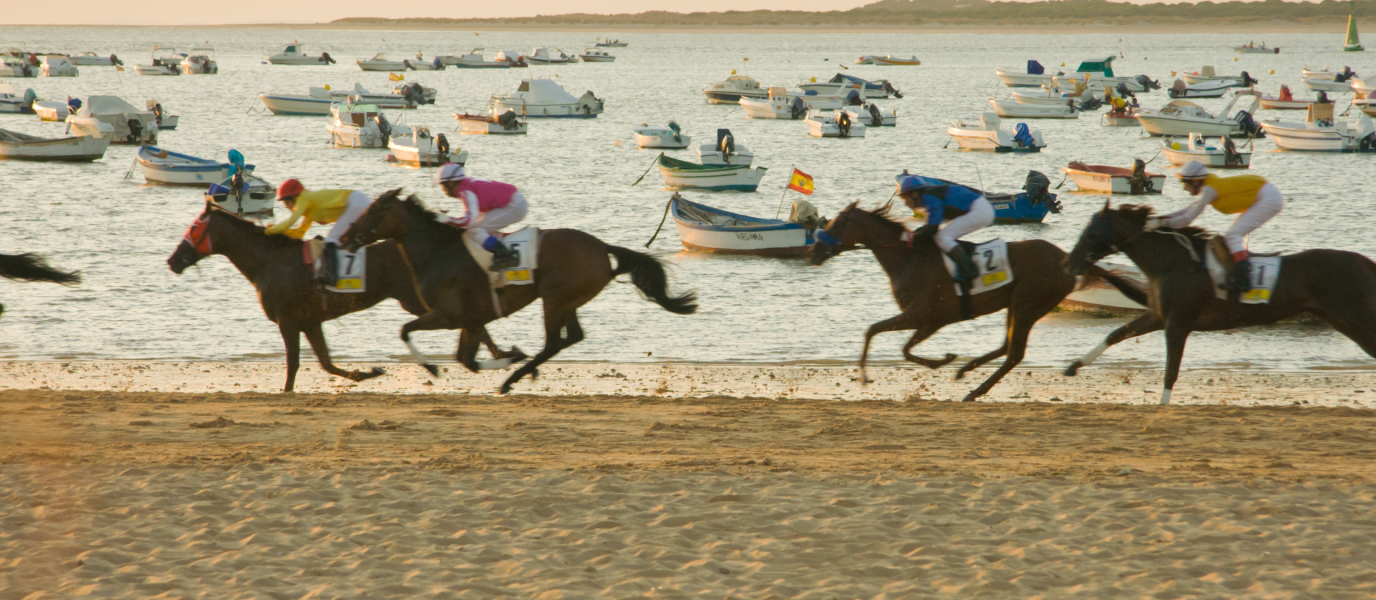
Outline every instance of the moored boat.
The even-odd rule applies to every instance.
[[[1294,151],[1355,153],[1376,152],[1376,126],[1370,116],[1361,111],[1352,122],[1335,119],[1332,102],[1316,103],[1310,106],[1306,120],[1302,122],[1267,119],[1261,123],[1271,141],[1281,150]]]
[[[633,135],[639,148],[682,149],[688,147],[691,142],[691,136],[683,134],[677,123],[670,121],[666,127],[654,127],[644,123],[632,128]]]
[[[493,114],[499,114],[510,110],[524,118],[595,118],[604,111],[605,103],[590,91],[585,92],[581,97],[575,98],[551,79],[523,79],[515,92],[511,94],[493,96],[490,103],[490,109]]]
[[[610,39],[603,41],[599,41],[595,43],[595,47],[628,47],[629,42],[622,41],[615,39]]]
[[[1011,68],[1001,68],[996,70],[996,76],[1008,87],[1016,88],[1027,87],[1036,88],[1051,84],[1053,76],[1045,72],[1045,68],[1036,60],[1028,60],[1026,70],[1021,72]]]
[[[268,63],[276,65],[291,65],[295,66],[308,65],[328,65],[336,62],[327,52],[323,52],[318,56],[305,55],[303,45],[297,42],[287,45],[283,52],[269,56]]]
[[[892,66],[917,66],[921,65],[921,61],[914,55],[906,58],[896,55],[889,54],[887,55],[868,55],[862,56],[856,60],[854,64],[861,65]]]
[[[123,64],[116,55],[112,54],[108,56],[101,56],[89,51],[66,55],[68,59],[72,64],[79,66],[114,66]]]
[[[558,49],[551,49],[547,47],[535,47],[530,54],[525,55],[526,60],[531,64],[556,65],[575,63],[579,61],[578,57],[574,55],[569,55]]]
[[[72,129],[73,136],[58,138],[45,138],[8,130],[0,129],[0,159],[36,161],[73,162],[88,162],[101,159],[113,138],[114,128],[107,123],[95,121],[87,129],[77,128]]]
[[[1089,165],[1078,161],[1072,162],[1063,170],[1081,191],[1086,191],[1115,194],[1159,194],[1163,192],[1166,175],[1146,172],[1143,161],[1135,159],[1133,169],[1103,165]]]
[[[1181,77],[1189,84],[1196,84],[1210,82],[1227,82],[1230,86],[1244,88],[1259,83],[1249,75],[1247,71],[1243,71],[1238,75],[1218,75],[1213,66],[1207,65],[1196,72],[1182,73]]]
[[[1187,136],[1191,133],[1200,133],[1208,137],[1229,136],[1237,137],[1258,135],[1260,130],[1252,116],[1261,99],[1255,94],[1235,95],[1218,115],[1209,112],[1199,105],[1187,100],[1173,100],[1160,109],[1139,109],[1136,116],[1146,132],[1154,136]],[[1229,115],[1240,98],[1250,98],[1249,104]]]
[[[893,127],[897,125],[897,108],[885,109],[873,103],[867,103],[858,107],[845,109],[853,122],[859,122],[871,127]]]
[[[809,109],[818,108],[842,108],[847,103],[844,98],[837,96],[823,96],[813,93],[791,93],[783,86],[773,86],[768,89],[768,98],[740,98],[739,103],[748,119],[782,119],[799,120],[805,118]]]
[[[617,58],[604,51],[587,48],[578,56],[584,62],[614,62]]]
[[[145,145],[157,143],[159,129],[156,115],[150,111],[138,109],[118,97],[97,95],[88,97],[78,114],[67,117],[67,123],[74,127],[98,128],[94,121],[104,122],[113,128],[111,144]]]
[[[38,77],[41,72],[41,67],[36,56],[30,55],[17,56],[10,54],[0,57],[0,77],[29,78]]]
[[[408,60],[397,61],[388,59],[385,53],[378,53],[372,58],[365,60],[357,60],[356,63],[362,71],[403,71],[411,68]]]
[[[397,162],[406,166],[421,167],[438,167],[448,162],[452,162],[461,166],[465,165],[469,155],[468,150],[451,148],[448,140],[443,133],[434,134],[426,127],[417,126],[402,134],[389,137],[388,146],[393,152],[388,162]]]
[[[1118,84],[1123,84],[1129,91],[1136,92],[1148,91],[1155,84],[1143,75],[1135,78],[1115,75],[1112,66],[1115,57],[1109,56],[1102,60],[1094,61],[1082,61],[1075,72],[1062,75],[1057,75],[1052,78],[1053,82],[1060,86],[1069,87],[1077,81],[1084,82],[1089,88],[1101,88],[1107,85],[1116,88]]]
[[[807,82],[800,83],[798,87],[805,91],[813,91],[821,95],[840,96],[846,96],[848,91],[853,90],[859,91],[864,99],[880,99],[892,97],[903,98],[902,94],[887,80],[868,81],[857,77],[838,73],[829,80],[819,82],[815,77]]]
[[[696,189],[714,191],[756,191],[762,178],[766,174],[767,168],[763,167],[752,168],[744,165],[701,165],[668,157],[661,153],[656,160],[665,184],[669,189]]]
[[[1280,54],[1280,47],[1276,47],[1268,48],[1264,41],[1261,46],[1256,46],[1253,42],[1246,45],[1233,47],[1234,52],[1240,54]]]
[[[495,58],[498,61],[503,61],[507,63],[510,68],[524,68],[529,67],[529,63],[521,52],[513,50],[503,50],[498,52]]]
[[[205,186],[226,180],[230,177],[231,164],[168,151],[154,146],[144,145],[139,148],[136,154],[136,160],[146,181],[153,184],[172,185]],[[251,174],[255,168],[251,163],[244,166],[246,173]]]
[[[738,104],[742,98],[767,98],[767,91],[755,80],[749,77],[741,75],[733,75],[723,81],[705,86],[702,91],[706,95],[709,102],[713,104]]]
[[[487,61],[484,56],[485,48],[475,48],[467,54],[460,56],[447,56],[443,58],[446,65],[453,66],[460,68],[509,68],[512,66],[510,62],[499,58],[491,61]]]
[[[80,70],[63,55],[44,55],[41,61],[41,70],[44,77],[77,77]]]
[[[391,136],[403,133],[394,127],[377,106],[370,104],[353,104],[335,103],[331,110],[333,117],[327,128],[331,135],[331,144],[337,148],[386,148]]]
[[[258,95],[259,99],[273,114],[283,116],[326,116],[330,114],[330,109],[335,100],[329,91],[324,88],[312,86],[307,95],[270,94],[265,92]]]
[[[1260,95],[1260,106],[1262,109],[1277,110],[1304,110],[1316,100],[1310,99],[1300,99],[1294,98],[1289,86],[1282,84],[1278,96]]]
[[[1136,315],[1146,311],[1147,307],[1135,302],[1103,279],[1093,279],[1085,285],[1079,285],[1060,302],[1059,308],[1074,312],[1090,312],[1103,315],[1126,316]],[[1134,264],[1119,265],[1107,263],[1096,263],[1101,267],[1132,284],[1145,293],[1149,288],[1147,279]]]
[[[747,166],[752,165],[754,154],[742,143],[737,142],[729,129],[722,128],[717,130],[717,136],[716,143],[702,143],[693,148],[702,165],[709,166],[724,166],[728,165]]]
[[[8,83],[0,83],[0,114],[34,114],[33,104],[37,99],[36,93],[31,89],[27,89],[21,94],[15,94],[12,86]]]
[[[995,224],[1041,223],[1049,213],[1061,213],[1061,204],[1056,194],[1050,192],[1050,181],[1045,174],[1037,171],[1029,171],[1022,192],[1012,193],[985,192],[979,189],[938,178],[921,176],[915,176],[925,186],[947,186],[946,194],[948,198],[962,197],[971,198],[984,195],[993,207],[995,212]],[[925,221],[927,217],[923,208],[914,208],[913,213],[915,218]],[[894,179],[899,182],[908,177],[914,177],[905,170]],[[943,214],[943,220],[948,220],[955,217]]]
[[[1162,153],[1173,166],[1181,166],[1191,161],[1197,161],[1209,167],[1245,169],[1250,167],[1251,150],[1242,151],[1237,148],[1230,137],[1219,137],[1216,144],[1209,143],[1209,139],[1197,133],[1192,133],[1186,138],[1163,137],[1160,141]]]
[[[1002,129],[1000,119],[994,112],[984,112],[975,123],[962,120],[951,121],[946,133],[964,150],[991,150],[997,153],[1019,153],[1040,152],[1046,145],[1039,131],[1032,130],[1024,123],[1017,123],[1014,133]]]
[[[813,137],[824,138],[865,138],[866,125],[854,117],[854,113],[843,109],[825,109],[810,109],[804,122],[808,127],[808,134]]]
[[[1073,101],[1067,100],[1063,105],[1039,104],[1028,104],[1016,102],[1002,101],[990,97],[989,105],[995,114],[1002,118],[1044,118],[1077,119],[1081,111],[1077,110]]]
[[[1216,98],[1224,96],[1233,86],[1229,82],[1220,80],[1208,81],[1203,81],[1199,83],[1187,84],[1178,78],[1168,90],[1168,96],[1172,98]]]
[[[206,201],[215,203],[219,207],[239,215],[270,215],[274,210],[277,203],[275,186],[255,174],[250,173],[239,182],[229,179],[209,185],[204,197]],[[238,190],[230,187],[239,185]]]
[[[180,76],[182,72],[182,62],[186,59],[187,55],[183,53],[177,53],[174,48],[159,48],[155,47],[150,64],[136,64],[136,70],[140,75],[155,76]]]
[[[458,121],[461,132],[465,134],[493,134],[497,135],[516,134],[526,134],[528,130],[528,122],[519,120],[514,110],[508,110],[498,115],[484,114],[454,113],[454,118]]]
[[[675,193],[671,200],[669,209],[674,219],[682,245],[686,250],[723,254],[787,257],[804,257],[813,243],[812,234],[824,221],[815,217],[806,223],[748,216],[689,201]],[[801,212],[795,207],[794,214]]]
[[[1311,91],[1331,93],[1346,93],[1353,92],[1353,85],[1351,80],[1342,76],[1342,74],[1338,74],[1337,78],[1333,79],[1302,79],[1302,83]]]
[[[191,75],[194,74],[218,74],[218,63],[213,59],[214,52],[213,48],[207,47],[198,47],[192,49],[183,60],[180,66],[183,74]]]
[[[35,101],[32,106],[35,113],[42,121],[63,122],[72,111],[72,107],[68,102],[56,101]],[[79,110],[80,105],[80,101],[73,99],[72,101],[76,102],[76,110]]]

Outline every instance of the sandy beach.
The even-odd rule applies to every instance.
[[[1181,386],[1207,388],[1194,407],[1142,405],[1159,372],[1089,371],[1070,386],[1049,370],[1010,376],[995,402],[965,403],[932,401],[967,385],[888,366],[875,372],[881,381],[907,375],[908,401],[858,399],[848,381],[834,395],[817,393],[847,368],[551,364],[543,392],[498,396],[451,390],[453,377],[402,383],[405,366],[376,381],[346,387],[322,379],[317,368],[303,369],[303,384],[326,393],[227,392],[228,372],[237,368],[239,388],[274,384],[277,364],[10,363],[4,366],[0,420],[0,599],[73,597],[410,598],[726,597],[730,598],[1147,597],[1369,598],[1376,593],[1376,414],[1365,402],[1373,374],[1231,374],[1187,372]],[[822,371],[791,383],[793,392],[754,388],[748,372]],[[662,389],[703,384],[703,388],[639,392],[658,369]],[[186,389],[148,392],[154,383]]]

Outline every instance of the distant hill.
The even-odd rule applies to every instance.
[[[480,28],[484,25],[511,26],[521,25],[544,26],[594,25],[613,26],[819,26],[834,25],[886,27],[931,24],[980,25],[1002,25],[1062,23],[1066,24],[1093,23],[1127,25],[1149,23],[1176,24],[1208,24],[1264,22],[1323,23],[1344,21],[1351,10],[1359,17],[1376,17],[1376,0],[1355,2],[1328,0],[1316,3],[1267,0],[1260,2],[1200,2],[1196,4],[1136,4],[1103,0],[1056,0],[1044,2],[989,2],[985,0],[880,0],[871,4],[845,11],[737,11],[678,13],[663,11],[609,15],[580,13],[517,18],[487,19],[414,19],[348,18],[331,21],[333,25],[463,28]]]

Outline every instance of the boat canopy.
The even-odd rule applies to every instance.
[[[828,82],[833,83],[851,83],[855,84],[866,85],[870,83],[866,80],[856,77],[840,73],[838,73]]]
[[[85,105],[80,112],[80,116],[91,116],[125,114],[131,113],[152,114],[147,111],[137,108],[116,96],[107,96],[98,95],[89,97]]]
[[[1027,60],[1027,73],[1033,75],[1039,75],[1044,74],[1045,71],[1043,66],[1036,60]]]
[[[1083,61],[1075,71],[1082,73],[1100,73],[1108,78],[1114,76],[1111,65],[1114,59],[1111,55],[1101,61]]]
[[[525,98],[527,103],[532,105],[553,104],[572,104],[577,103],[578,99],[574,97],[552,80],[548,79],[528,79],[521,82],[517,91],[519,93],[523,92],[527,94]]]

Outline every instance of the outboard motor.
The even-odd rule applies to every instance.
[[[32,110],[33,103],[37,101],[36,93],[30,88],[25,90],[22,99],[21,106],[26,107],[30,110]]]
[[[1242,166],[1242,161],[1241,156],[1230,136],[1223,136],[1223,146],[1225,161],[1225,166]]]
[[[160,104],[155,102],[152,107],[152,111],[155,117],[155,122],[161,127],[163,119],[164,113],[162,108]]]
[[[1247,71],[1242,71],[1241,73],[1242,83],[1243,87],[1250,87],[1258,83],[1258,80],[1256,80],[1249,75]]]
[[[435,140],[436,146],[441,164],[449,162],[449,153],[451,148],[446,136],[442,133],[436,135]]]
[[[839,137],[845,138],[850,137],[851,123],[849,113],[843,110],[838,114],[837,119]]]
[[[1143,87],[1144,91],[1149,91],[1159,89],[1161,87],[1158,81],[1151,79],[1147,76],[1143,74],[1136,77],[1136,82]]]
[[[1103,106],[1103,101],[1090,95],[1089,95],[1088,99],[1082,100],[1079,104],[1079,110],[1086,111],[1091,110],[1095,110]]]
[[[70,114],[75,114],[79,111],[82,106],[82,101],[78,98],[68,98],[67,103],[68,109]]]
[[[121,66],[124,64],[116,55],[112,53],[109,58],[110,62],[112,66]]]
[[[1182,79],[1176,79],[1168,91],[1169,98],[1181,98],[1186,96],[1187,92],[1187,85]]]
[[[1154,188],[1152,183],[1145,173],[1145,162],[1140,159],[1134,159],[1131,175],[1129,179],[1130,191],[1129,193],[1133,195],[1139,195],[1152,192]]]
[[[1135,98],[1135,94],[1127,88],[1126,83],[1120,82],[1115,89],[1115,93],[1121,98],[1127,99],[1128,98]],[[1145,76],[1139,76],[1139,84],[1141,79],[1146,77]]]
[[[903,94],[901,93],[892,86],[891,83],[885,80],[882,85],[882,89],[884,90],[896,98],[903,98]]]
[[[859,90],[852,90],[847,93],[845,101],[846,106],[862,106],[864,103],[863,96]]]
[[[505,130],[510,130],[517,129],[519,125],[516,114],[513,110],[509,109],[505,112],[497,117],[497,123]]]
[[[333,64],[337,62],[330,56],[328,52],[322,52],[320,59],[321,62],[325,64]]]
[[[425,95],[423,87],[418,83],[414,83],[403,87],[403,96],[409,106],[416,107],[425,104]]]
[[[676,143],[682,143],[681,134],[681,128],[676,122],[670,121],[668,124],[669,129],[673,132],[673,136]]]
[[[1265,137],[1265,133],[1249,112],[1244,110],[1238,112],[1235,118],[1241,129],[1248,137]]]
[[[1037,171],[1029,171],[1023,188],[1026,192],[1026,196],[1033,205],[1047,204],[1050,212],[1056,214],[1060,213],[1062,207],[1055,194],[1049,193],[1050,187],[1050,179],[1044,174]]]
[[[723,156],[723,160],[726,164],[730,164],[731,156],[735,154],[735,150],[734,137],[728,129],[718,129],[717,134],[717,138],[716,149],[721,152]]]
[[[790,104],[790,115],[793,120],[804,118],[807,113],[807,104],[799,97],[795,96]]]
[[[875,104],[871,103],[867,105],[868,112],[871,118],[871,126],[875,127],[879,127],[883,125],[883,117],[878,107]]]
[[[386,119],[385,115],[381,113],[376,113],[375,120],[379,131],[385,139],[390,139],[392,132],[392,128],[389,121]]]
[[[1018,123],[1015,127],[1015,132],[1014,139],[1025,147],[1030,148],[1034,147],[1036,143],[1035,139],[1032,135],[1029,128],[1026,123]]]
[[[409,61],[409,59],[403,59],[402,64],[403,62],[403,70],[417,70]]]
[[[127,125],[130,131],[127,141],[130,143],[138,143],[142,133],[143,128],[140,120],[136,118],[132,118],[127,121]]]

